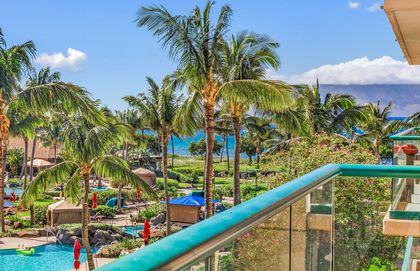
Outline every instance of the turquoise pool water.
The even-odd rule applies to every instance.
[[[23,193],[23,189],[19,187],[16,188],[16,187],[11,188],[7,187],[5,187],[4,190],[7,196],[8,194],[8,197],[11,193],[12,192],[16,193],[14,194],[18,196],[19,196]],[[9,206],[13,204],[7,199],[5,199],[5,203],[4,206]]]
[[[137,226],[125,226],[125,228],[124,232],[129,234],[135,237],[139,237],[138,232],[138,231],[143,230],[143,225],[139,225]]]
[[[34,255],[26,256],[16,253],[15,250],[0,250],[0,271],[10,271],[14,270],[19,271],[24,271],[28,270],[33,271],[65,271],[73,268],[73,247],[52,244],[36,247]],[[84,263],[86,259],[86,255],[83,248],[80,257],[81,267],[84,267]]]
[[[19,187],[15,187],[9,188],[11,187],[5,187],[4,190],[7,195],[10,195],[12,191],[13,193],[14,191],[15,195],[19,195],[19,196],[23,193],[23,189]]]

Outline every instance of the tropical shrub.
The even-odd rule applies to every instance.
[[[241,197],[243,201],[245,201],[257,196],[267,191],[267,187],[262,185],[243,185],[245,186],[241,186]]]
[[[93,209],[91,209],[91,211],[93,215],[98,214],[106,217],[107,218],[114,218],[117,213],[118,213],[118,209],[114,207],[110,207],[105,205],[98,205],[97,208]]]
[[[165,212],[165,205],[157,203],[150,205],[143,209],[138,212],[138,218],[141,219],[151,219],[151,218],[156,216],[161,213]]]
[[[174,180],[168,179],[168,187],[173,187],[178,188],[179,186],[178,181]],[[156,183],[157,187],[159,190],[163,190],[164,188],[164,180],[162,179],[158,179]]]
[[[95,256],[95,257],[114,258],[118,258],[123,250],[132,250],[136,248],[139,248],[144,244],[143,239],[134,239],[124,238],[123,240],[115,244],[107,245],[101,248],[99,252]]]
[[[369,265],[374,257],[378,257],[384,261],[395,262],[401,254],[405,244],[403,237],[384,236],[382,232],[382,221],[390,203],[391,197],[391,180],[386,178],[372,178],[338,177],[334,179],[335,213],[335,256],[334,263],[336,268],[342,270],[359,270]],[[376,164],[377,160],[367,147],[338,136],[328,136],[324,134],[317,134],[314,138],[302,140],[291,145],[290,150],[281,152],[271,157],[270,163],[267,167],[283,170],[274,177],[269,178],[269,187],[276,187],[329,163],[366,164]]]
[[[19,181],[19,179],[17,178],[12,178],[8,179],[7,183],[9,186],[10,187],[18,187],[20,186]]]
[[[48,206],[39,206],[35,205],[34,209],[34,213],[35,223],[39,225],[46,225],[47,223],[47,216]]]
[[[7,151],[6,162],[10,170],[11,174],[11,176],[15,176],[19,174],[19,172],[18,172],[21,167],[23,159],[24,153],[23,155],[23,150],[19,148],[12,148]]]

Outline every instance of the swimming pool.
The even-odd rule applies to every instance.
[[[24,270],[37,271],[53,270],[56,271],[65,271],[73,268],[74,259],[73,256],[73,247],[52,244],[35,247],[35,255],[26,256],[19,254],[14,250],[0,250],[0,270],[8,271],[13,270],[26,271]],[[86,255],[84,249],[82,249],[80,257],[81,267],[84,267],[84,263],[86,259]]]
[[[10,195],[12,191],[13,193],[14,191],[15,195],[16,195],[20,196],[23,192],[23,188],[19,187],[6,187],[5,186],[4,191],[7,195]]]
[[[125,228],[124,232],[131,235],[135,237],[139,237],[138,232],[138,231],[143,230],[143,225],[138,225],[136,226],[125,226]]]

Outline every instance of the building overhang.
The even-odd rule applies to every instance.
[[[420,64],[420,0],[384,0],[384,9],[393,29],[397,39],[408,63],[412,65]]]

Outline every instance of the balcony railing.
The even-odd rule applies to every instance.
[[[261,195],[165,238],[146,247],[98,269],[103,271],[116,270],[281,270],[353,270],[349,268],[336,268],[334,255],[340,253],[344,255],[349,263],[357,262],[357,257],[346,250],[340,250],[333,245],[335,241],[334,179],[339,176],[381,178],[379,177],[402,178],[420,178],[420,167],[377,165],[329,164]]]

